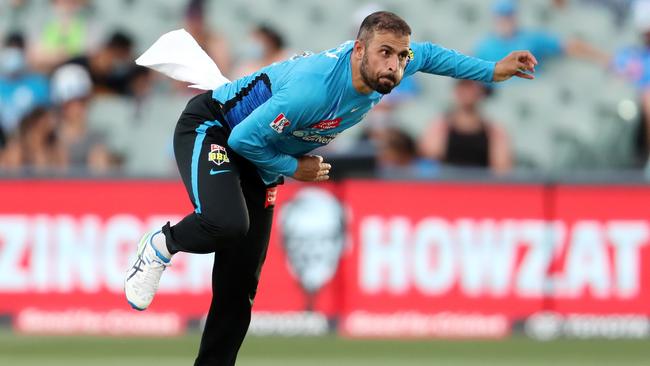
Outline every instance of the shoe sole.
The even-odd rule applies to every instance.
[[[139,258],[143,254],[145,247],[153,232],[151,232],[144,235],[141,239],[138,245],[137,253],[136,258]],[[127,302],[134,310],[142,311],[146,310],[148,306],[146,307],[140,307],[130,300],[129,292],[126,284],[127,280],[125,277],[124,286],[124,290]]]

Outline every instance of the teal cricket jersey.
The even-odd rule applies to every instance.
[[[359,123],[370,109],[379,102],[383,95],[377,92],[362,95],[352,86],[352,75],[350,58],[354,42],[349,40],[338,47],[316,54],[306,53],[265,67],[250,75],[223,85],[213,91],[212,97],[222,104],[224,116],[231,129],[228,144],[233,150],[256,165],[265,184],[275,183],[281,175],[291,176],[297,168],[297,158],[330,142],[343,131]],[[495,63],[467,56],[431,43],[411,43],[412,56],[405,69],[404,77],[408,77],[419,71],[427,73],[488,82],[492,82]]]

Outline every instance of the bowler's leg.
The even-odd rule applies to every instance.
[[[262,265],[266,256],[272,223],[273,207],[264,207],[266,199],[266,189],[258,179],[251,182],[246,179],[242,179],[242,186],[248,209],[250,224],[250,228],[244,240],[236,246],[216,251],[213,272],[213,296],[211,306],[207,318],[199,352],[195,365],[235,365],[237,354],[245,336],[251,319],[251,310],[256,293]]]

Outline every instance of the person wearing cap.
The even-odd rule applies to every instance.
[[[539,66],[543,67],[544,62],[550,58],[564,55],[588,59],[602,65],[606,65],[609,61],[609,57],[604,53],[596,49],[587,43],[578,39],[564,39],[550,32],[542,30],[531,30],[520,26],[517,21],[517,3],[513,0],[497,0],[492,7],[495,23],[495,30],[479,42],[476,48],[475,56],[482,59],[493,61],[497,61],[513,51],[525,49],[531,51],[540,62]]]
[[[56,69],[51,78],[51,85],[52,99],[57,115],[57,126],[56,137],[64,147],[64,157],[68,166],[74,169],[81,169],[93,173],[107,173],[113,165],[113,158],[104,142],[104,137],[99,133],[88,128],[88,118],[87,114],[88,104],[93,88],[90,74],[80,65],[74,64],[67,64]]]
[[[634,84],[639,94],[641,114],[641,119],[635,136],[635,154],[638,161],[641,164],[647,160],[650,153],[650,0],[637,0],[632,7],[632,21],[642,41],[640,45],[632,45],[624,47],[613,54],[611,65],[611,69],[617,74],[622,76]]]

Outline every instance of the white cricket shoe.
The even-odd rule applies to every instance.
[[[153,246],[152,239],[155,235],[159,234],[160,230],[150,232],[144,235],[138,246],[137,253],[137,257],[132,267],[128,270],[125,278],[124,287],[127,300],[131,307],[141,311],[146,309],[151,303],[158,288],[161,276],[164,270],[171,265],[170,260],[163,255]]]

